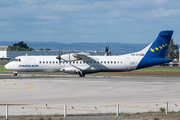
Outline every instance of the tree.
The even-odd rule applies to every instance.
[[[44,50],[48,51],[52,49],[47,48]]]
[[[34,49],[33,48],[29,48],[26,43],[25,44],[22,40],[21,42],[13,44],[13,46],[8,46],[7,50],[14,51],[33,51]]]
[[[29,49],[29,48],[26,43],[25,43],[22,41],[18,43],[16,43],[12,46],[18,46],[22,48]]]
[[[168,50],[167,51],[166,58],[171,58],[172,59],[179,58],[179,52],[178,45],[173,43],[173,39],[171,39]]]
[[[27,50],[18,46],[8,46],[7,50],[12,51],[25,51]]]

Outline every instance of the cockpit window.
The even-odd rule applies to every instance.
[[[14,61],[19,62],[21,61],[21,59],[15,58]]]

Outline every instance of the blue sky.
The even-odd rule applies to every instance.
[[[156,37],[161,30],[174,30],[174,36],[173,34],[174,43],[180,44],[180,1],[178,0],[0,0],[0,41],[21,41],[36,42],[36,41],[69,43],[88,42],[94,43],[101,42],[108,42],[131,43],[151,43]]]

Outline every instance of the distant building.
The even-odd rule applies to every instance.
[[[4,65],[3,66],[12,60],[9,58],[0,58],[0,66]]]
[[[0,46],[0,50],[7,50],[8,46]]]

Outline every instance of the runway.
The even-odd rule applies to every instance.
[[[169,103],[169,110],[178,111],[180,106],[180,92],[180,79],[175,77],[166,77],[162,78],[158,77],[137,77],[133,78],[132,76],[128,77],[121,78],[97,77],[87,77],[83,78],[77,77],[51,77],[17,76],[18,77],[10,76],[1,76],[0,79],[0,113],[2,116],[5,112],[5,106],[3,105],[9,104],[11,110],[10,115],[25,114],[63,114],[63,105],[68,105],[68,114],[95,113],[110,113],[116,112],[116,104],[119,103],[120,108],[120,112],[130,112],[155,111],[159,111],[159,107],[164,107],[167,102]]]

